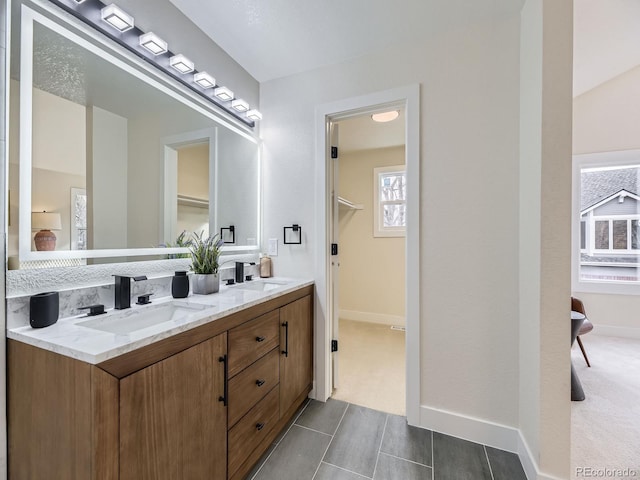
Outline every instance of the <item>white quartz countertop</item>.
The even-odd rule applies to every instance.
[[[82,315],[60,319],[53,325],[43,328],[35,328],[24,326],[8,330],[7,336],[12,339],[93,364],[97,364],[147,345],[216,320],[236,312],[259,304],[313,284],[313,280],[276,277],[247,282],[230,286],[221,285],[218,293],[207,295],[195,295],[191,293],[186,299],[175,299],[171,297],[152,299],[152,303],[147,305],[137,305],[132,301],[131,309],[119,310],[109,309],[106,314],[94,316]],[[172,303],[185,307],[181,310],[188,313],[180,315],[175,319],[168,318],[129,332],[126,326],[127,317],[133,320],[146,313],[145,309],[161,311],[163,304]],[[97,329],[81,324],[95,322],[106,325],[110,319],[124,326],[116,333]],[[268,290],[261,291],[262,283],[267,283]]]

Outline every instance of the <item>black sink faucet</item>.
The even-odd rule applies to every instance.
[[[147,280],[147,276],[137,276],[115,275],[115,294],[114,309],[123,309],[130,308],[131,294],[131,279],[138,281]]]
[[[244,282],[244,265],[247,264],[251,265],[255,265],[255,262],[237,262],[236,260],[235,265],[235,281],[236,283],[240,283]]]

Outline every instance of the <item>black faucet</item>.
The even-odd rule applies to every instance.
[[[235,281],[236,283],[240,283],[244,282],[245,277],[244,272],[244,265],[246,264],[251,265],[255,265],[255,262],[237,262],[236,260],[235,265]]]
[[[147,276],[136,276],[114,275],[115,279],[115,294],[114,309],[123,309],[130,308],[131,294],[131,279],[138,281],[147,280]]]

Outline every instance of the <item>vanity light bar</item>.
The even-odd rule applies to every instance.
[[[141,46],[154,55],[159,55],[168,52],[168,44],[158,36],[152,32],[149,32],[139,36],[139,45]]]
[[[254,109],[247,111],[247,117],[255,121],[259,121],[262,119],[262,115],[258,110]]]
[[[226,101],[232,100],[234,97],[234,93],[229,89],[226,87],[222,86],[217,88],[214,91],[214,95],[221,100]]]
[[[249,110],[249,104],[245,101],[241,99],[236,99],[232,101],[231,105],[236,111],[240,112],[244,112],[248,110]]]
[[[179,72],[183,74],[189,73],[193,71],[195,67],[194,63],[182,54],[178,54],[171,57],[169,61],[170,66]]]
[[[143,57],[157,68],[200,95],[228,114],[250,127],[255,127],[255,121],[261,120],[262,116],[258,110],[252,109],[248,103],[241,99],[234,99],[234,92],[223,86],[216,86],[216,79],[206,72],[196,72],[194,63],[182,54],[174,55],[169,49],[168,43],[163,40],[152,32],[145,32],[135,26],[133,17],[114,4],[107,4],[99,0],[49,0],[61,8],[94,28],[107,37],[139,56]],[[193,72],[193,77],[181,77],[171,73],[170,67],[184,75]],[[155,56],[163,55],[159,61],[148,56],[145,52],[149,52]],[[213,89],[213,96],[208,94],[207,89]],[[168,66],[165,57],[170,57]],[[107,23],[109,27],[104,26],[102,22]],[[122,35],[129,30],[133,32]]]
[[[101,19],[122,33],[134,28],[134,18],[122,10],[114,4],[111,4],[101,9]]]
[[[206,72],[199,72],[194,74],[194,82],[201,86],[201,87],[206,89],[215,87],[215,78],[214,78]]]

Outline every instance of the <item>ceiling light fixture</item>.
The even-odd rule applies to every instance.
[[[222,86],[217,88],[214,91],[214,95],[221,100],[226,101],[232,100],[234,97],[234,93],[229,89],[226,87]]]
[[[254,109],[247,111],[247,117],[255,121],[259,121],[262,119],[262,115],[258,110]]]
[[[183,86],[194,92],[218,109],[251,128],[255,127],[255,122],[263,119],[259,111],[253,110],[245,100],[237,99],[234,103],[234,92],[226,87],[216,87],[216,79],[206,72],[198,72],[193,62],[182,54],[175,55],[168,48],[168,44],[152,32],[145,32],[134,25],[134,18],[112,3],[108,5],[99,0],[49,0],[54,4],[107,37],[129,51],[142,58]],[[193,76],[182,76],[188,73],[193,73]],[[213,89],[213,95],[209,94],[209,89]],[[176,75],[174,70],[179,72],[183,75]]]
[[[149,32],[139,36],[139,44],[148,51],[155,55],[166,53],[168,50],[168,44],[158,36],[152,32]]]
[[[214,78],[206,72],[199,72],[194,74],[194,82],[201,86],[201,87],[206,89],[215,87],[215,78]]]
[[[178,54],[171,57],[169,61],[170,66],[179,72],[183,74],[189,73],[193,71],[195,67],[194,63],[182,54]]]
[[[232,101],[231,105],[236,111],[241,112],[245,112],[249,110],[249,104],[245,101],[241,99],[236,99]]]
[[[389,122],[394,120],[398,118],[399,114],[399,111],[395,110],[391,111],[390,111],[372,114],[371,117],[373,121],[381,123]]]
[[[114,4],[111,4],[101,9],[101,19],[122,33],[134,28],[134,18],[122,10]]]

